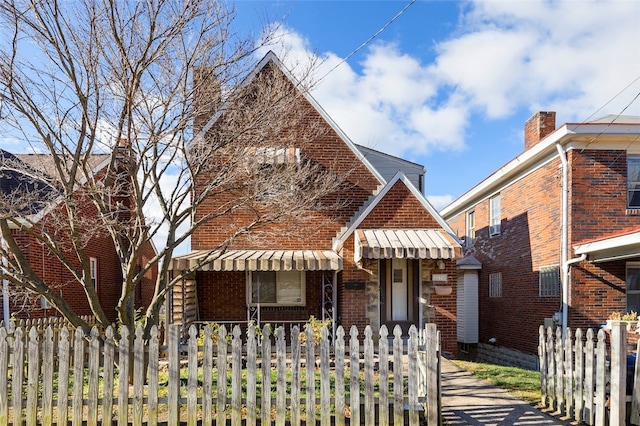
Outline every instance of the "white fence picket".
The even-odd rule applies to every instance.
[[[560,328],[554,330],[540,326],[539,335],[539,356],[541,377],[542,405],[547,408],[565,414],[577,422],[598,426],[626,424],[640,425],[640,416],[638,412],[640,405],[640,387],[637,355],[634,375],[627,374],[627,360],[630,349],[639,352],[640,343],[634,341],[635,346],[630,348],[627,342],[627,331],[626,324],[613,324],[608,340],[604,329],[599,329],[596,335],[593,329],[587,329],[585,334],[581,329],[576,329],[574,337],[568,328],[563,338]],[[631,400],[631,414],[627,417],[627,404]],[[632,394],[627,396],[627,389],[632,389]],[[627,384],[627,379],[635,382]]]
[[[223,326],[216,334],[208,324],[201,331],[191,327],[186,344],[182,344],[179,326],[168,327],[167,347],[160,347],[158,327],[153,327],[149,336],[144,337],[143,328],[114,330],[111,326],[102,332],[94,326],[88,334],[78,327],[70,337],[68,327],[63,326],[56,332],[50,323],[45,329],[33,327],[25,331],[21,328],[0,329],[0,424],[54,424],[93,425],[111,423],[138,425],[157,425],[159,421],[169,424],[224,424],[230,420],[232,425],[261,423],[279,426],[316,423],[341,425],[358,423],[388,425],[393,414],[395,425],[402,425],[407,417],[410,425],[417,425],[423,402],[429,417],[428,425],[437,425],[439,389],[432,385],[433,377],[420,378],[419,372],[439,372],[438,334],[434,324],[427,327],[425,340],[413,326],[406,338],[399,327],[394,328],[393,351],[389,349],[387,327],[382,327],[376,341],[370,326],[360,335],[356,327],[351,327],[347,351],[344,330],[339,326],[331,337],[327,328],[321,330],[320,339],[309,326],[301,340],[299,327],[292,327],[287,338],[284,328],[272,330],[265,326],[258,337],[256,327],[248,327],[246,335],[236,326],[229,335]],[[425,386],[432,395],[423,395]]]

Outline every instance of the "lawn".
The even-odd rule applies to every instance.
[[[507,367],[498,365],[455,360],[453,362],[460,367],[468,371],[477,377],[487,381],[493,385],[503,389],[514,396],[527,402],[533,404],[538,404],[541,400],[540,377],[539,372],[515,367]]]

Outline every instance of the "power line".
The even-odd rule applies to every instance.
[[[367,45],[384,31],[407,10],[410,6],[414,4],[417,0],[411,0],[407,5],[392,18],[381,28],[358,47],[350,53],[337,64],[321,77],[317,81],[318,83],[325,78],[338,67],[348,60],[351,57]]]

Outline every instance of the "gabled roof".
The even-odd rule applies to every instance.
[[[59,203],[61,194],[57,188],[58,180],[50,173],[54,168],[53,160],[50,154],[12,154],[0,148],[0,194],[9,194],[16,191],[20,191],[32,194],[37,193],[39,202],[32,202],[21,214],[33,215],[32,220],[36,222]],[[98,171],[107,166],[110,159],[110,154],[96,154],[89,157],[88,163],[92,170]]]
[[[401,182],[409,189],[411,193],[420,203],[430,215],[434,218],[444,231],[458,243],[460,242],[451,228],[444,220],[433,206],[429,202],[415,187],[410,181],[402,172],[398,172],[367,205],[363,206],[358,215],[352,220],[347,228],[334,240],[333,247],[335,251],[339,250],[350,235],[354,233],[359,226],[380,202],[397,182]]]
[[[369,170],[381,184],[385,184],[385,180],[379,172],[365,157],[356,146],[328,114],[311,95],[308,91],[303,90],[302,93],[305,98],[344,142],[354,154]],[[253,80],[269,63],[273,63],[292,84],[297,88],[301,86],[301,84],[282,63],[273,51],[269,51],[256,66],[248,76],[241,82],[240,87],[247,87]],[[217,112],[202,128],[198,134],[194,137],[194,142],[204,138],[206,134],[225,111],[227,105],[223,105]]]
[[[20,209],[20,213],[29,215],[34,214],[43,209],[58,195],[58,191],[53,187],[51,182],[46,179],[47,175],[42,171],[27,164],[16,156],[4,150],[0,149],[0,194],[8,203],[12,203],[14,207]],[[28,194],[36,197],[24,200],[25,206],[19,206],[21,194]],[[15,201],[9,200],[10,197],[16,197]]]

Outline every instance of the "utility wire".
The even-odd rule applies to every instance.
[[[321,82],[325,78],[338,67],[348,60],[351,57],[367,45],[384,31],[388,27],[404,13],[408,8],[414,4],[418,0],[411,0],[405,7],[392,18],[381,28],[358,47],[350,53],[337,64],[321,77],[317,81],[317,83]]]

